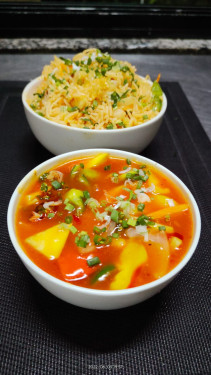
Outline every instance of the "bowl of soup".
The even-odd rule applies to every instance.
[[[151,160],[138,155],[123,151],[107,149],[76,151],[57,156],[41,164],[26,175],[16,188],[11,198],[8,210],[8,230],[13,245],[20,258],[33,277],[45,288],[57,297],[74,305],[92,309],[117,309],[136,304],[149,298],[160,291],[173,280],[191,258],[196,248],[199,239],[201,226],[199,210],[191,193],[181,180],[166,168]]]
[[[32,131],[41,144],[54,154],[59,154],[80,149],[106,147],[136,152],[143,150],[152,140],[158,131],[163,119],[167,106],[167,100],[159,82],[160,78],[159,73],[156,79],[151,80],[149,76],[143,77],[136,74],[136,69],[130,63],[113,59],[108,53],[103,54],[98,49],[88,49],[70,59],[55,56],[54,60],[44,68],[41,76],[31,81],[25,88],[22,95],[22,101],[28,122]]]

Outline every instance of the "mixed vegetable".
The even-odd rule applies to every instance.
[[[181,260],[187,250],[192,234],[192,221],[188,205],[181,193],[167,178],[159,173],[152,167],[127,159],[117,158],[110,156],[106,153],[101,153],[93,157],[72,161],[44,173],[37,180],[22,197],[18,208],[16,224],[18,236],[22,246],[31,259],[39,266],[51,274],[63,280],[85,287],[114,290],[127,288],[147,283],[163,276]]]

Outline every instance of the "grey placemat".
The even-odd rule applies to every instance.
[[[52,155],[40,145],[31,132],[25,118],[21,102],[21,93],[25,82],[2,82],[0,89],[0,122],[1,126],[0,147],[1,152],[0,167],[1,234],[0,239],[0,371],[0,375],[83,374],[175,375],[206,375],[211,373],[209,350],[209,299],[210,269],[209,265],[211,240],[209,223],[210,219],[210,143],[179,85],[175,83],[164,83],[163,87],[168,97],[168,108],[165,120],[157,136],[148,148],[144,151],[144,155],[163,164],[180,177],[190,189],[198,202],[202,217],[202,232],[199,245],[191,261],[174,281],[158,295],[145,302],[130,308],[114,311],[92,311],[66,304],[44,290],[30,275],[17,256],[7,234],[6,216],[9,199],[15,187],[23,176],[34,167]]]

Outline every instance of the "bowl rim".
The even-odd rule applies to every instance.
[[[40,81],[42,80],[42,76],[39,76],[30,81],[25,87],[22,92],[22,102],[25,109],[30,112],[30,114],[35,116],[35,118],[36,118],[54,126],[84,133],[90,133],[107,134],[120,133],[125,132],[129,132],[135,129],[144,128],[146,128],[158,121],[159,119],[163,117],[166,111],[167,107],[167,99],[165,94],[163,91],[163,101],[161,110],[158,115],[142,124],[139,124],[132,127],[119,129],[111,129],[109,133],[109,129],[89,129],[77,128],[77,127],[60,124],[51,120],[49,120],[44,117],[42,117],[32,110],[32,109],[27,102],[26,98],[29,91],[35,85]],[[150,81],[148,81],[152,84],[154,82]],[[145,77],[139,76],[140,77],[145,79]]]
[[[14,248],[24,264],[28,266],[37,274],[49,282],[73,292],[77,292],[82,294],[98,296],[107,296],[111,297],[132,295],[156,288],[160,287],[162,290],[162,285],[174,278],[184,267],[188,262],[196,250],[200,235],[201,229],[201,219],[199,209],[195,200],[192,194],[185,184],[172,172],[170,170],[153,160],[137,154],[125,151],[105,148],[99,148],[97,149],[86,149],[69,152],[55,156],[43,162],[26,174],[16,187],[11,197],[8,208],[7,217],[7,223],[9,235]],[[114,290],[106,290],[92,289],[79,286],[61,280],[49,274],[40,268],[34,263],[30,259],[26,254],[19,243],[15,233],[15,214],[18,202],[21,194],[19,192],[35,174],[42,173],[42,170],[50,168],[54,165],[56,166],[74,159],[74,157],[97,155],[100,152],[108,152],[111,156],[126,157],[140,161],[158,168],[161,173],[166,174],[169,179],[173,178],[173,182],[179,185],[179,187],[188,200],[191,207],[193,222],[195,221],[195,228],[190,248],[178,265],[161,278],[146,284],[128,289]]]

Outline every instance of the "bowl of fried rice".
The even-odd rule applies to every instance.
[[[152,141],[160,126],[167,107],[167,100],[159,82],[160,74],[153,82],[149,76],[144,77],[137,75],[135,67],[128,62],[116,60],[107,53],[103,53],[97,49],[88,49],[70,59],[55,56],[53,61],[43,69],[42,75],[28,83],[22,94],[22,100],[26,116],[32,131],[41,144],[54,154],[59,154],[70,151],[87,148],[107,147],[136,152],[140,152]]]

